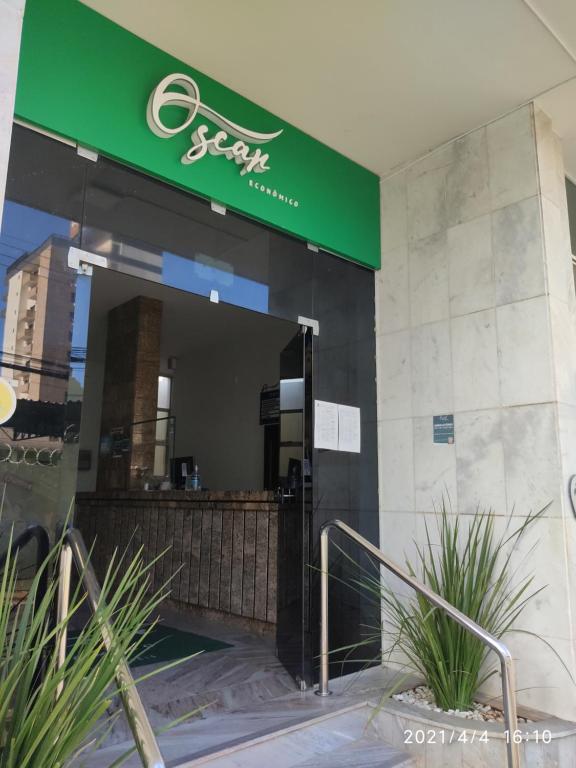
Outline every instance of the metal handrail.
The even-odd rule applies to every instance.
[[[320,533],[321,582],[320,673],[317,695],[330,696],[329,679],[328,594],[329,572],[329,533],[331,529],[338,529],[360,546],[400,579],[424,597],[433,605],[443,610],[457,623],[480,640],[499,656],[501,669],[507,755],[508,768],[520,768],[520,758],[516,735],[518,729],[516,698],[514,683],[514,668],[512,656],[507,646],[426,586],[404,571],[392,562],[376,547],[344,522],[336,519],[321,525]]]
[[[81,534],[77,529],[70,527],[64,532],[62,553],[60,560],[60,573],[57,612],[57,623],[63,627],[58,640],[58,664],[63,665],[66,652],[67,634],[67,624],[65,620],[68,615],[72,564],[74,562],[87,594],[90,606],[94,614],[101,603],[101,590]],[[146,768],[166,768],[154,733],[137,690],[127,662],[122,658],[116,670],[116,678],[122,703],[142,764]],[[109,622],[101,619],[100,626],[105,648],[109,651],[114,642],[113,631]]]
[[[48,570],[45,565],[50,549],[50,540],[49,535],[45,527],[39,524],[31,524],[14,539],[6,551],[0,557],[0,569],[4,568],[9,557],[11,559],[32,541],[36,541],[35,573],[38,574],[38,582],[36,587],[34,609],[38,611],[48,591]],[[45,674],[48,653],[48,649],[44,649],[41,654],[34,680],[32,687],[34,691],[42,684],[42,680]]]
[[[0,568],[3,568],[9,556],[12,557],[34,539],[36,540],[36,571],[39,572],[49,553],[50,545],[49,536],[45,528],[39,524],[31,524],[13,540],[8,550],[0,556]],[[36,602],[35,607],[38,608],[46,593],[48,584],[48,572],[46,568],[41,572],[36,595]]]

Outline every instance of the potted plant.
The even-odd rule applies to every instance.
[[[56,768],[80,764],[84,752],[98,747],[111,728],[116,715],[108,714],[117,691],[115,680],[116,669],[121,658],[133,659],[155,625],[150,620],[166,593],[166,588],[150,592],[150,570],[154,563],[144,565],[140,552],[131,561],[124,557],[113,558],[107,569],[102,586],[101,599],[95,612],[78,623],[86,598],[80,582],[72,591],[68,616],[56,625],[53,620],[53,611],[59,585],[58,564],[63,542],[58,541],[32,580],[23,596],[19,590],[19,558],[10,554],[12,538],[10,534],[5,562],[0,570],[0,768]],[[62,664],[58,662],[57,642],[62,632],[74,624],[80,625],[70,641]],[[106,650],[101,632],[103,623],[110,624],[114,640],[111,648]],[[39,587],[45,570],[50,572],[46,594],[40,594]],[[155,674],[185,660],[180,659],[156,670]]]
[[[570,739],[567,755],[576,748],[576,725],[534,712],[520,718],[518,734],[505,734],[500,710],[479,692],[497,671],[488,649],[481,641],[420,595],[395,593],[378,569],[363,569],[352,581],[355,588],[370,594],[381,608],[382,624],[363,641],[367,646],[383,638],[383,664],[401,669],[382,701],[376,706],[372,726],[389,742],[412,753],[423,764],[459,766],[506,765],[506,739],[518,739],[522,752],[535,748],[546,753],[549,742],[557,738]],[[535,586],[533,575],[518,577],[515,556],[520,542],[545,512],[545,508],[520,520],[510,517],[504,531],[497,533],[495,513],[478,509],[474,515],[453,514],[443,502],[437,516],[437,537],[426,524],[424,543],[416,543],[416,558],[406,562],[407,571],[496,638],[518,630],[517,622],[527,604],[544,588]]]

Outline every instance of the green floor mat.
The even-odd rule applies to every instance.
[[[232,647],[230,644],[215,639],[170,627],[160,623],[149,633],[139,650],[138,656],[131,661],[131,666],[141,666],[147,664],[165,663],[200,652],[206,653]]]
[[[230,644],[201,635],[181,630],[162,624],[157,624],[150,632],[140,647],[137,656],[130,661],[130,667],[136,667],[151,664],[166,663],[201,652],[206,653],[232,647]],[[71,648],[77,636],[73,631],[68,634],[68,647]]]

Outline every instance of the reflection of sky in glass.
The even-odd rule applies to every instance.
[[[163,252],[163,259],[162,282],[166,285],[174,287],[200,295],[208,297],[212,289],[218,291],[220,301],[241,307],[264,313],[268,313],[268,286],[219,268],[196,261],[191,260],[168,252]]]
[[[13,261],[25,252],[32,251],[53,235],[64,237],[70,237],[70,220],[10,201],[5,201],[4,212],[0,237],[0,245],[3,261],[6,256]]]
[[[72,330],[72,359],[71,363],[72,375],[84,386],[85,362],[79,362],[74,360],[75,357],[81,357],[84,361],[86,353],[90,307],[91,283],[91,278],[84,275],[78,275],[76,282],[75,301],[74,320]]]
[[[165,251],[162,255],[162,282],[166,285],[207,297],[213,289],[218,291],[220,301],[263,313],[268,313],[269,290],[267,285],[237,275],[232,271],[217,265],[186,258]],[[67,219],[7,200],[5,204],[0,237],[0,310],[4,311],[6,303],[6,271],[20,256],[35,250],[52,236],[70,238],[71,222]],[[79,276],[76,285],[74,320],[72,328],[72,374],[83,386],[85,363],[78,360],[85,358],[87,340],[90,304],[90,278]],[[0,345],[4,339],[4,317],[0,317]]]

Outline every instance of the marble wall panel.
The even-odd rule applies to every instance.
[[[501,402],[505,406],[550,402],[554,400],[554,379],[552,365],[552,355],[549,307],[548,299],[544,296],[499,307],[496,312]]]
[[[537,637],[519,633],[511,637],[509,642],[516,661],[516,679],[526,681],[526,690],[522,691],[519,698],[522,704],[573,721],[576,717],[576,709],[570,689],[573,685],[569,674],[576,678],[573,653],[573,643],[559,638],[552,638],[539,631]],[[537,626],[542,628],[542,618],[539,617]],[[528,623],[520,622],[524,627],[528,627]],[[551,766],[559,765],[551,762]],[[544,621],[549,617],[545,616]]]
[[[542,197],[549,201],[558,208],[562,208],[565,204],[565,173],[561,143],[558,137],[555,133],[551,119],[541,109],[535,108],[534,119],[540,189]]]
[[[402,330],[410,327],[410,299],[407,244],[404,244],[382,255],[382,268],[376,275],[376,291],[379,299],[376,306],[376,334],[382,334]]]
[[[450,315],[457,316],[489,308],[495,306],[495,282],[492,243],[491,218],[488,214],[447,229],[447,242],[449,271]]]
[[[417,168],[411,169],[408,175],[407,190],[408,241],[415,241],[444,230],[446,225],[446,187],[447,165],[420,173]]]
[[[379,424],[378,430],[379,438],[379,474],[380,508],[384,510],[406,510],[412,511],[414,507],[414,467],[413,444],[413,419],[398,419],[396,420],[382,420]]]
[[[533,579],[527,594],[535,594],[528,602],[517,625],[521,627],[539,627],[538,634],[556,640],[569,640],[571,636],[571,617],[566,608],[570,601],[566,558],[558,555],[565,549],[565,532],[564,521],[559,517],[543,517],[529,525],[515,548],[515,555],[516,570],[514,576],[515,583],[519,584],[522,579]],[[510,522],[503,518],[498,521],[497,529],[508,531],[524,522],[524,518],[515,516]],[[549,656],[543,645],[541,651],[542,655],[548,662],[548,666],[553,667],[553,654]],[[541,664],[540,677],[544,678],[546,665]],[[571,654],[565,660],[570,667]]]
[[[496,287],[496,302],[500,305],[520,301],[545,294],[545,264],[543,252],[540,199],[537,195],[497,210],[492,215],[492,243],[495,265]]]
[[[556,388],[555,399],[560,403],[576,406],[576,308],[550,296],[549,304],[552,340],[553,367],[555,375],[555,384]]]
[[[500,393],[497,348],[496,313],[491,309],[459,317],[453,319],[451,326],[452,358],[454,395],[454,411],[476,410],[500,406]]]
[[[407,562],[414,562],[416,553],[415,548],[415,542],[418,532],[416,523],[417,513],[410,511],[388,511],[381,516],[381,547],[384,552],[397,563],[403,565]]]
[[[478,217],[488,212],[491,207],[487,138],[486,129],[482,128],[466,135],[454,142],[454,159],[448,170],[446,193],[446,224],[450,227]]]
[[[512,112],[506,116],[493,122],[487,126],[487,133],[491,197],[491,209],[495,210],[537,194],[539,190],[532,105],[528,105]]]
[[[541,202],[542,208],[543,232],[546,251],[547,285],[549,294],[554,298],[568,305],[572,310],[576,303],[576,297],[569,227],[567,219],[559,208],[546,197],[542,197]]]
[[[383,253],[399,248],[407,242],[407,188],[406,173],[402,172],[392,176],[382,190],[380,198],[381,220],[381,247]]]
[[[554,403],[543,403],[527,406],[503,409],[502,414],[502,436],[506,474],[507,500],[509,511],[521,515],[536,511],[547,504],[553,503],[546,515],[551,516],[560,515],[561,472],[557,412]]]
[[[562,464],[562,471],[563,477],[567,480],[576,473],[576,406],[562,403],[558,403],[556,406],[558,412],[560,451],[560,457]],[[572,510],[569,498],[569,483],[565,481],[563,489],[564,505],[568,518],[571,520]],[[576,572],[576,560],[575,562],[575,574]]]
[[[381,353],[379,359],[382,364],[382,371],[377,371],[381,384],[378,391],[378,414],[380,419],[406,418],[412,416],[412,388],[410,344],[410,331],[400,331],[379,338],[378,343]]]
[[[458,509],[460,513],[473,513],[479,508],[492,510],[498,514],[505,514],[507,510],[506,493],[506,482],[502,436],[501,413],[499,409],[486,410],[458,413],[455,420]]]
[[[413,396],[413,416],[419,416],[451,413],[453,409],[453,394],[450,331],[450,325],[448,321],[442,321],[421,326],[412,330],[411,341],[412,388]]]
[[[409,269],[411,325],[416,326],[445,319],[449,316],[448,259],[446,241],[446,232],[445,231],[411,242],[409,248]]]

